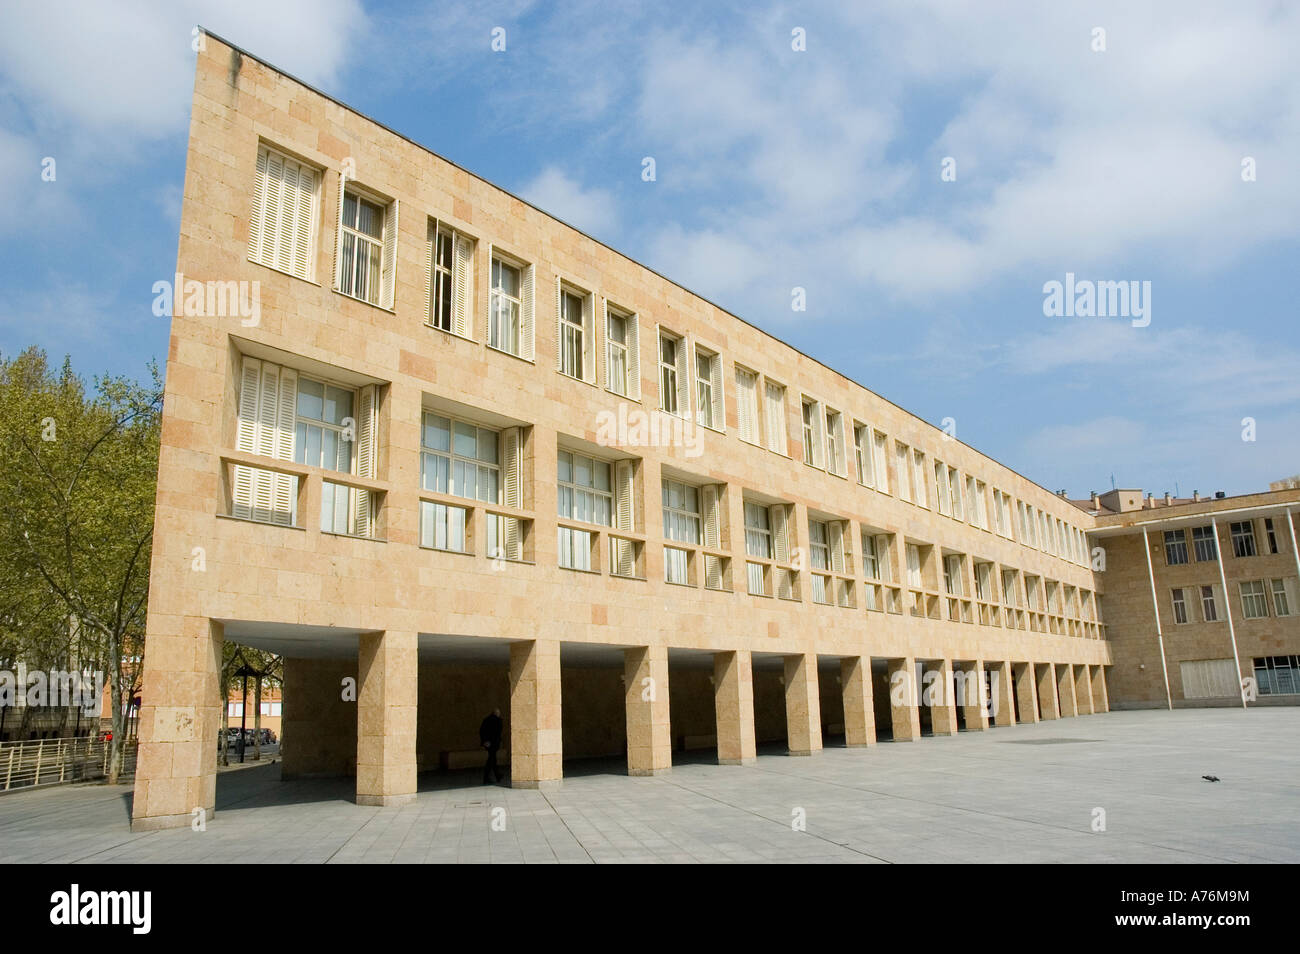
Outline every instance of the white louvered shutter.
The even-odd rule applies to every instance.
[[[777,504],[769,507],[769,518],[774,560],[779,563],[789,563],[789,551],[787,533],[786,507],[782,504]]]
[[[254,261],[262,262],[266,233],[266,218],[269,207],[269,169],[270,153],[263,147],[258,153],[256,167],[254,189],[250,209],[250,222],[248,252],[248,257]]]
[[[453,332],[464,337],[472,337],[472,319],[471,304],[474,292],[474,242],[456,232],[454,236],[454,263]]]
[[[615,521],[616,529],[626,532],[635,532],[634,509],[634,474],[632,461],[618,461],[615,465]],[[624,576],[631,576],[635,571],[635,554],[633,541],[614,539],[614,555],[615,573]]]
[[[360,388],[357,397],[356,441],[356,476],[372,479],[376,476],[377,454],[377,389],[373,384]],[[374,500],[370,491],[356,487],[351,495],[354,514],[355,533],[359,536],[369,537],[373,534]]]
[[[722,561],[720,557],[706,553],[704,557],[705,579],[705,586],[710,589],[718,590],[723,588]]]
[[[505,502],[508,507],[522,509],[522,482],[523,478],[521,430],[517,427],[510,427],[501,432],[501,454],[503,469],[503,486]],[[508,516],[503,519],[504,540],[498,545],[503,546],[505,559],[516,560],[522,559],[522,545],[519,519]]]
[[[312,277],[311,260],[314,241],[315,207],[315,197],[317,189],[317,175],[315,170],[302,166],[299,172],[295,211],[294,250],[292,274],[308,280]]]
[[[519,356],[527,360],[534,360],[535,350],[534,330],[535,326],[534,284],[535,266],[528,264],[523,273],[521,296],[520,344],[520,352]]]
[[[702,502],[704,531],[703,538],[705,547],[716,549],[721,549],[721,540],[718,489],[716,485],[709,484],[702,487]]]
[[[426,323],[433,325],[436,317],[434,313],[435,302],[434,297],[437,269],[436,270],[439,225],[437,219],[430,219],[428,223],[428,232],[426,238],[426,265],[423,312]]]
[[[262,361],[243,356],[241,369],[236,444],[236,449],[243,453],[258,454],[257,441]],[[235,465],[232,475],[232,515],[240,518],[249,519],[253,517],[255,472],[250,468],[242,465]]]
[[[336,213],[336,229],[334,243],[334,288],[339,291],[342,287],[342,260],[343,220],[344,203],[347,177],[340,171],[339,178],[338,201]]]
[[[289,461],[294,460],[294,447],[298,377],[297,372],[283,367],[279,374],[276,424],[274,436],[274,455],[278,460]],[[290,474],[270,474],[273,488],[272,495],[275,522],[290,525],[295,524],[298,479]]]
[[[488,290],[483,341],[490,341],[492,332],[493,284],[493,265],[495,258],[493,245],[489,244],[487,248],[487,264]]]
[[[641,399],[641,373],[639,349],[639,316],[632,313],[627,319],[627,392],[629,397],[636,400]]]
[[[843,531],[843,524],[839,521],[828,521],[827,526],[827,535],[830,554],[830,567],[833,572],[840,573],[845,573],[844,545],[845,537]]]
[[[596,328],[595,313],[596,297],[594,293],[584,297],[582,310],[583,328],[583,353],[580,357],[582,364],[584,380],[589,382],[596,383]]]
[[[381,301],[384,307],[391,309],[395,308],[397,253],[399,241],[399,202],[394,198],[385,213],[384,246],[382,254]]]
[[[758,438],[757,427],[757,376],[753,373],[736,367],[736,374],[738,401],[738,426],[742,440],[757,443]]]
[[[557,277],[556,282],[555,355],[555,366],[557,371],[563,371],[563,342],[564,338],[563,327],[563,281]]]
[[[712,399],[712,413],[715,428],[720,431],[725,431],[725,408],[722,369],[723,362],[720,354],[716,354],[711,358],[710,376]]]
[[[601,297],[599,309],[597,313],[600,321],[602,342],[599,348],[600,358],[599,380],[596,381],[597,385],[603,381],[605,388],[610,386],[609,371],[609,350],[611,346],[609,335],[609,314],[607,298]],[[593,349],[597,348],[597,343],[593,337],[591,345]]]
[[[258,398],[255,445],[254,452],[261,456],[274,458],[276,447],[276,429],[278,414],[280,367],[275,365],[263,362]],[[253,519],[278,523],[285,522],[279,519],[274,509],[277,482],[273,473],[263,470],[254,470],[253,475],[252,497],[253,503]]]
[[[693,379],[690,342],[683,337],[678,339],[678,346],[676,350],[676,358],[677,378],[676,385],[679,416],[687,420],[692,420],[691,408],[692,406],[691,395]]]

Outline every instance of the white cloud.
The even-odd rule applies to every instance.
[[[597,238],[608,238],[616,227],[617,213],[614,197],[609,191],[597,188],[585,189],[557,167],[548,167],[519,190],[520,196],[544,211]]]

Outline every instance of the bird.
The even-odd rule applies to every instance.
[[[1203,775],[1202,778],[1210,782],[1216,782],[1220,781],[1219,777],[1212,775]]]

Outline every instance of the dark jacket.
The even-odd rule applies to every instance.
[[[480,728],[480,742],[485,746],[495,749],[500,747],[503,729],[503,720],[494,714],[489,714],[482,722]]]

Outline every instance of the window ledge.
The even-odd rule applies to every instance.
[[[471,336],[463,335],[451,330],[441,328],[440,326],[433,324],[426,320],[423,325],[428,329],[439,332],[451,338],[478,345],[480,343]]]
[[[597,569],[587,569],[576,567],[568,567],[556,564],[559,569],[571,572],[597,576],[603,575],[601,571]]]
[[[262,268],[266,269],[315,286],[319,288],[323,286],[318,282],[313,279],[300,276],[276,266],[267,264],[250,257],[245,259],[250,263]],[[179,297],[181,291],[177,290],[173,293]]]
[[[446,553],[456,555],[472,557],[476,555],[473,551],[444,548],[423,544],[419,544],[417,548],[429,552]]]
[[[522,362],[534,365],[536,364],[535,358],[527,358],[503,349],[485,342],[485,347],[492,352],[513,358]]]
[[[332,287],[331,290],[334,294],[358,303],[365,306],[379,310],[392,315],[396,315],[395,307],[391,307],[371,302],[341,291],[336,287]]]
[[[227,520],[240,523],[271,527],[288,530],[293,530],[302,532],[306,532],[307,527],[296,525],[289,525],[243,517],[236,516],[231,514],[221,514],[219,513],[215,515],[218,520]]]
[[[336,537],[378,543],[387,543],[386,538],[370,537],[347,533],[326,530],[322,529],[320,533],[325,536]]]
[[[639,397],[634,397],[628,394],[623,393],[606,386],[604,389],[605,392],[627,401],[633,402],[638,404],[642,403],[642,399]]]
[[[697,585],[689,582],[676,582],[664,579],[665,584],[668,585],[694,589],[698,589]]]
[[[643,576],[613,573],[608,574],[611,579],[618,579],[643,582],[647,582],[647,577]]]

